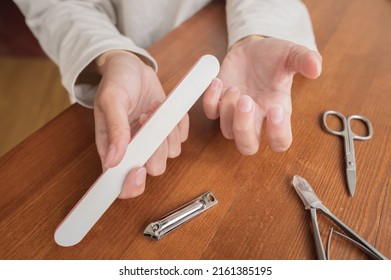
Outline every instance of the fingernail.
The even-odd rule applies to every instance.
[[[221,90],[221,82],[218,78],[215,78],[212,80],[211,87],[214,91],[217,91]]]
[[[243,95],[239,100],[238,104],[238,108],[241,112],[245,113],[250,112],[253,108],[253,103],[250,97],[246,95]]]
[[[277,105],[273,107],[269,110],[269,115],[270,119],[273,124],[280,124],[283,122],[284,118],[284,110],[281,105]]]
[[[110,163],[113,161],[116,151],[116,146],[114,144],[110,144],[108,147],[104,162],[104,164],[106,167],[110,167]]]
[[[160,106],[162,102],[158,100],[153,100],[151,103],[151,107],[150,107],[152,111],[154,111]]]
[[[137,172],[135,178],[135,183],[137,186],[141,186],[145,181],[146,175],[146,169],[144,168],[140,168]]]
[[[148,114],[141,114],[139,118],[139,122],[141,125],[145,123],[149,116]]]
[[[319,74],[322,72],[322,59],[321,56],[319,61],[317,61],[317,70]]]

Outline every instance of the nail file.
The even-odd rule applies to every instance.
[[[71,211],[59,226],[56,231],[54,237],[56,243],[62,246],[72,246],[80,242],[88,232],[121,193],[122,185],[127,174],[134,168],[143,166],[173,129],[186,114],[206,89],[219,72],[219,62],[213,55],[204,55],[197,62],[184,78],[171,93],[134,136],[128,146],[124,157],[120,163],[115,167],[109,169],[101,175],[82,198]]]

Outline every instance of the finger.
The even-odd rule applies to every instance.
[[[160,101],[156,100],[152,102],[150,106],[149,113],[150,114],[154,113],[160,106],[163,103]]]
[[[308,48],[298,45],[293,46],[289,54],[288,65],[290,65],[290,70],[294,72],[298,72],[308,78],[315,79],[321,74],[322,70],[322,57],[318,52],[309,50]]]
[[[179,156],[181,152],[181,138],[178,126],[176,126],[167,138],[168,146],[168,158],[174,158]]]
[[[149,117],[158,109],[162,102],[158,101],[153,101],[151,104],[149,109],[148,112],[144,113],[139,116],[138,124],[141,126],[145,124],[144,123],[149,119]]]
[[[292,142],[292,137],[290,117],[290,111],[284,110],[283,106],[277,105],[272,106],[267,112],[266,120],[267,130],[266,132],[267,136],[267,140],[269,145],[272,150],[277,152],[286,151],[290,146]]]
[[[147,173],[153,176],[157,176],[163,174],[166,169],[166,163],[168,155],[168,142],[166,138],[163,142],[150,158],[145,165],[146,169],[147,169]]]
[[[139,118],[138,122],[140,126],[144,125],[144,124],[148,119],[150,115],[146,114],[141,114],[139,117]]]
[[[106,125],[103,113],[101,112],[100,108],[94,108],[94,112],[95,132],[95,140],[97,148],[98,154],[99,154],[102,165],[102,169],[107,169],[104,163],[104,161],[107,151],[107,145],[108,141],[107,138]]]
[[[187,113],[181,120],[178,124],[178,126],[180,134],[180,140],[181,142],[185,142],[187,140],[189,133],[189,125],[190,127],[189,120],[189,116]]]
[[[222,90],[222,82],[220,79],[216,78],[212,80],[212,81],[208,88],[206,90],[204,94],[202,99],[204,111],[206,115],[209,119],[217,119],[219,116],[219,101],[221,96]]]
[[[115,102],[108,102],[102,101],[96,111],[95,117],[96,123],[96,131],[98,151],[103,155],[101,157],[104,167],[112,167],[117,165],[122,159],[125,153],[128,144],[130,140],[130,127],[126,110],[124,106]],[[106,138],[106,140],[101,138]]]
[[[145,188],[146,178],[146,169],[143,167],[139,168],[135,168],[126,176],[121,193],[119,196],[120,199],[124,199],[136,197],[140,195],[144,192]]]
[[[233,126],[234,115],[236,106],[239,99],[240,95],[239,89],[235,87],[229,87],[221,99],[220,104],[220,126],[222,133],[226,139],[234,139]]]
[[[235,112],[233,125],[233,129],[236,145],[239,151],[244,155],[251,155],[255,154],[258,150],[260,142],[260,135],[262,120],[258,122],[255,118],[255,104],[253,100],[248,95],[242,95],[239,100]]]

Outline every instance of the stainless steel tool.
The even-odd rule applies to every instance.
[[[292,183],[297,193],[301,199],[305,206],[305,209],[309,209],[311,214],[311,219],[316,249],[317,254],[319,259],[323,260],[328,259],[328,257],[324,249],[323,243],[321,237],[317,220],[317,210],[319,210],[334,222],[338,227],[342,229],[347,235],[333,231],[336,233],[345,238],[349,241],[356,245],[374,259],[387,260],[387,258],[375,248],[345,224],[339,219],[327,208],[323,205],[321,201],[317,196],[308,182],[303,178],[299,176],[295,175],[293,179]]]
[[[346,175],[347,183],[350,195],[353,197],[355,193],[356,189],[356,163],[354,147],[354,140],[369,140],[373,134],[373,130],[371,122],[368,119],[361,115],[354,115],[347,117],[340,113],[339,112],[330,110],[331,111],[326,111],[323,115],[323,124],[325,129],[328,133],[342,137],[344,140],[345,162],[346,168]],[[363,122],[366,126],[367,130],[367,135],[359,135],[353,132],[351,126],[351,120],[359,120]],[[330,128],[327,124],[327,117],[332,115],[340,119],[343,125],[342,130],[338,131]]]
[[[196,216],[210,208],[218,203],[217,199],[212,192],[208,192],[186,204],[170,213],[159,221],[153,222],[148,225],[145,230],[144,233],[145,236],[158,240],[181,225],[188,221],[192,218]]]

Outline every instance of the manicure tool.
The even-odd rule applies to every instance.
[[[326,111],[323,115],[323,124],[327,132],[331,134],[343,137],[344,141],[344,147],[346,167],[346,174],[348,189],[351,196],[353,197],[355,193],[356,189],[356,165],[353,139],[362,140],[368,140],[372,137],[373,133],[372,124],[368,119],[363,116],[359,115],[352,115],[347,118],[342,114],[336,111]],[[366,126],[368,134],[363,136],[355,134],[352,130],[350,124],[353,119],[361,120]],[[329,128],[327,124],[327,116],[332,115],[337,117],[341,120],[343,127],[341,131],[339,131]]]
[[[135,135],[129,144],[124,157],[120,163],[115,167],[109,169],[103,173],[87,192],[71,211],[57,229],[54,236],[56,243],[62,246],[72,246],[81,241],[88,232],[121,193],[123,183],[128,172],[134,168],[143,166],[169,134],[186,114],[192,106],[202,94],[217,75],[219,71],[219,62],[213,55],[206,55],[201,57],[181,82],[172,92]]]
[[[150,223],[146,228],[144,232],[144,236],[150,237],[154,239],[159,240],[164,236],[186,222],[217,204],[218,200],[210,191],[204,194],[172,212],[160,220],[155,222]]]
[[[305,208],[310,210],[311,217],[311,221],[315,243],[318,259],[324,260],[328,259],[325,252],[322,241],[317,220],[317,210],[319,210],[329,218],[345,232],[347,236],[341,233],[336,232],[359,247],[374,259],[387,260],[387,258],[365,240],[345,224],[339,219],[328,209],[324,206],[320,200],[316,195],[309,183],[303,178],[299,176],[295,175],[293,178],[292,183],[297,193],[301,199],[305,206]]]

